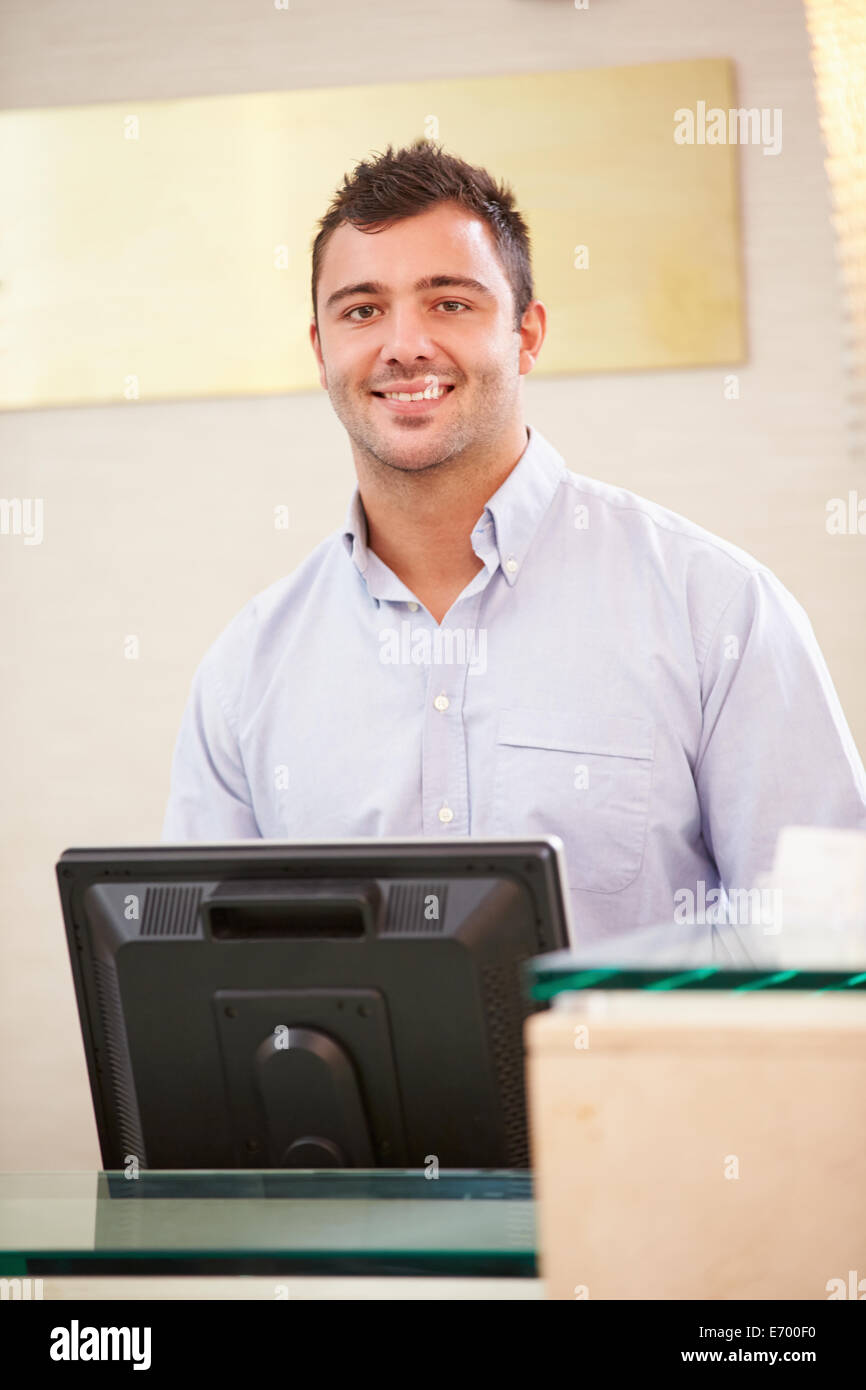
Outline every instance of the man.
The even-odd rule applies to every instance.
[[[196,672],[177,746],[163,839],[309,838],[558,834],[565,843],[575,932],[583,942],[673,918],[675,893],[689,887],[748,889],[772,861],[778,830],[789,823],[866,828],[866,776],[805,612],[771,573],[748,554],[637,495],[570,472],[552,446],[524,421],[522,378],[534,368],[546,333],[546,311],[534,297],[527,230],[510,192],[483,172],[421,141],[358,166],[335,197],[314,241],[312,342],[323,385],[349,438],[359,482],[345,524],[290,575],[251,600],[212,647]]]

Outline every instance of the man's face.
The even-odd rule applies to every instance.
[[[515,330],[513,293],[486,223],[452,203],[445,203],[372,234],[345,224],[338,227],[325,248],[317,289],[318,329],[311,324],[311,338],[320,368],[320,379],[356,450],[400,471],[417,472],[440,465],[479,446],[488,448],[511,433],[521,412],[520,377],[535,361],[521,351],[521,335]],[[389,400],[387,392],[423,396],[417,401]]]

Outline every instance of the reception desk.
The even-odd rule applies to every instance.
[[[131,1180],[122,1172],[0,1174],[0,1270],[6,1297],[79,1299],[152,1298],[424,1298],[541,1298],[544,1290],[536,1276],[535,1225],[531,1175],[527,1172],[445,1171],[430,1179],[423,1170],[245,1171],[231,1172],[143,1172]]]

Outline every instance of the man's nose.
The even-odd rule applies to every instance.
[[[432,360],[436,350],[432,340],[429,324],[425,312],[411,306],[393,307],[383,320],[383,338],[381,354],[385,360],[407,363],[422,359]]]

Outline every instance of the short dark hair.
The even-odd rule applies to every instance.
[[[410,146],[395,151],[390,144],[372,160],[360,162],[345,180],[319,225],[312,252],[312,298],[314,315],[317,320],[317,287],[325,246],[338,226],[347,222],[365,232],[382,231],[394,222],[416,215],[442,202],[452,201],[485,221],[490,228],[513,293],[516,331],[520,326],[524,312],[534,297],[529,231],[526,222],[516,207],[512,190],[503,182],[497,184],[488,172],[442,151],[442,147],[420,138]]]

